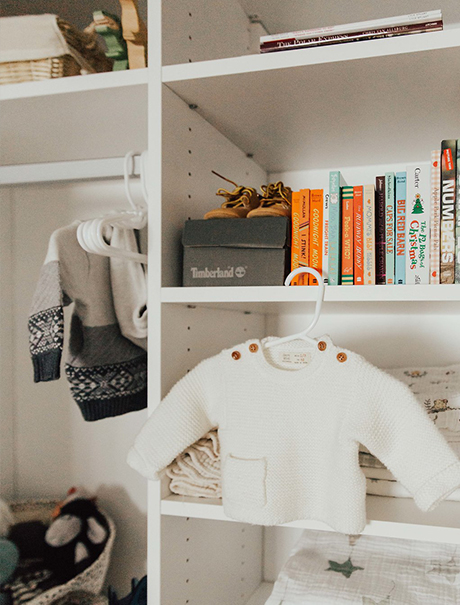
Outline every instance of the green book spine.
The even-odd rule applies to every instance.
[[[329,175],[329,256],[328,262],[329,266],[329,285],[339,285],[341,272],[341,187],[346,185],[340,171],[331,171]]]

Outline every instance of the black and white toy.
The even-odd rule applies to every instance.
[[[109,537],[109,526],[107,520],[97,507],[93,499],[84,496],[82,492],[72,489],[64,502],[59,506],[58,513],[45,534],[45,553],[44,558],[46,567],[55,573],[58,578],[65,582],[79,574],[93,563],[101,554]]]

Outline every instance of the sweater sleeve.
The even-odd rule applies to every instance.
[[[149,479],[158,480],[160,472],[180,453],[218,424],[215,416],[216,398],[224,395],[219,387],[221,379],[220,356],[215,356],[202,362],[180,380],[152,413],[136,438],[133,446],[129,452],[127,461],[130,466]]]
[[[34,295],[28,322],[29,334],[29,346],[34,372],[34,382],[51,381],[60,378],[60,365],[63,347],[64,321],[63,309],[65,297],[61,288],[60,261],[59,263],[57,232],[55,232],[50,239],[47,257],[41,271]]]
[[[399,381],[364,361],[359,370],[358,385],[358,399],[352,413],[356,440],[368,448],[372,454],[378,457],[412,495],[418,507],[424,511],[432,510],[446,497],[460,486],[460,462],[446,441],[408,387]]]

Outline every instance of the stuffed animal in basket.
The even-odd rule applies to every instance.
[[[58,578],[65,582],[79,574],[93,563],[101,554],[109,537],[109,526],[107,520],[97,507],[94,498],[90,498],[85,492],[72,488],[63,502],[59,504],[53,516],[54,518],[45,535],[45,549],[44,558],[46,567],[54,572]]]

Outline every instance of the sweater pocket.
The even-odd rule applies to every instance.
[[[266,458],[254,459],[244,459],[228,454],[225,460],[222,479],[223,498],[236,503],[241,506],[262,508],[266,503]]]

